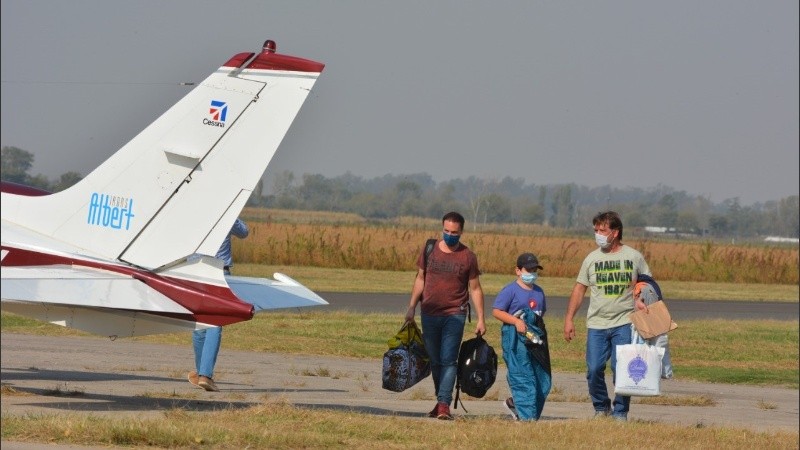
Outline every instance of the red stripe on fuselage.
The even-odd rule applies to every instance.
[[[0,190],[4,193],[8,193],[17,195],[28,196],[42,196],[49,195],[52,193],[43,189],[6,181],[2,181],[0,184]]]
[[[100,269],[129,276],[144,283],[192,312],[191,316],[168,313],[159,313],[150,311],[146,313],[218,325],[226,325],[251,319],[254,314],[254,307],[238,299],[228,287],[217,286],[160,276],[151,272],[131,267],[38,252],[6,246],[2,246],[3,251],[9,251],[2,260],[2,266],[13,267],[67,265]]]

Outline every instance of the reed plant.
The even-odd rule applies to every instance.
[[[258,210],[260,215],[250,212],[250,222],[251,236],[244,240],[234,240],[234,261],[260,265],[310,266],[327,268],[396,271],[412,271],[426,239],[440,236],[440,223],[428,220],[422,227],[417,223],[372,223],[345,216],[312,223],[273,220],[267,212]],[[632,236],[625,239],[626,243],[642,252],[658,281],[712,282],[798,285],[800,278],[797,247],[778,247],[751,245],[728,245],[710,242],[666,241]],[[462,241],[477,254],[482,272],[489,274],[513,273],[516,255],[528,251],[536,253],[545,269],[544,274],[549,277],[574,277],[586,255],[597,247],[589,230],[582,237],[553,235],[553,231],[539,226],[526,233],[508,227],[486,231],[466,230]]]

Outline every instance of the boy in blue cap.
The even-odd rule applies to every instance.
[[[535,255],[531,253],[523,253],[517,258],[516,271],[517,279],[503,288],[495,299],[492,315],[504,324],[501,329],[503,357],[507,367],[507,380],[512,396],[503,401],[504,406],[515,420],[538,420],[541,416],[545,401],[551,387],[551,372],[548,339],[543,319],[546,309],[546,299],[543,289],[534,283],[538,277],[538,271],[543,269]]]

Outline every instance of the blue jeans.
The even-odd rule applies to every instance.
[[[431,361],[431,371],[437,398],[437,402],[445,403],[451,405],[457,372],[458,357],[467,315],[432,316],[421,314],[422,331],[426,349]]]
[[[630,404],[630,396],[615,395],[612,408],[605,379],[605,371],[606,363],[610,360],[612,374],[615,378],[616,360],[616,345],[631,344],[631,324],[627,324],[607,329],[587,329],[586,357],[588,390],[595,411],[610,411],[613,416],[627,417]]]
[[[214,369],[221,342],[222,327],[207,328],[209,329],[195,330],[193,333],[193,344],[196,368],[198,375],[207,377],[213,379]]]

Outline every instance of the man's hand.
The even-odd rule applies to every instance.
[[[571,320],[565,320],[564,331],[564,337],[567,342],[569,342],[576,336],[574,324]]]
[[[415,307],[409,307],[405,316],[405,322],[413,322],[415,319]]]
[[[576,282],[570,297],[565,317],[564,332],[564,337],[567,342],[570,342],[576,335],[573,319],[580,307],[587,289],[587,286]]]
[[[481,336],[485,335],[486,331],[486,329],[485,324],[483,319],[479,319],[476,328],[475,334],[479,336]]]

